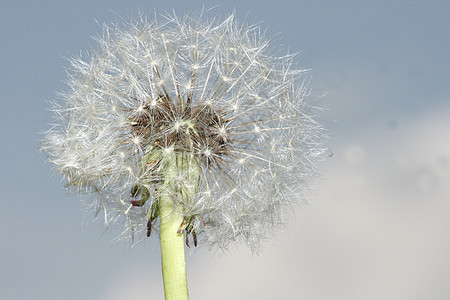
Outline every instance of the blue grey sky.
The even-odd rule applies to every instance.
[[[66,57],[74,57],[94,43],[92,37],[102,33],[99,24],[115,22],[141,11],[150,14],[173,10],[177,13],[213,8],[209,15],[225,15],[235,9],[238,19],[259,23],[288,50],[301,53],[295,58],[299,66],[313,69],[312,89],[318,105],[324,108],[319,117],[330,132],[330,157],[321,164],[322,178],[316,181],[310,208],[301,211],[275,239],[267,243],[259,256],[254,256],[243,246],[226,253],[202,249],[190,252],[187,259],[191,299],[388,299],[397,300],[450,299],[450,263],[450,138],[450,1],[225,1],[1,1],[0,13],[0,67],[1,113],[0,180],[2,197],[0,203],[0,299],[163,299],[158,240],[152,239],[132,249],[124,243],[111,243],[114,236],[83,217],[80,199],[62,189],[64,183],[38,151],[41,132],[49,128],[51,113],[47,101],[55,98],[57,92],[65,90]]]

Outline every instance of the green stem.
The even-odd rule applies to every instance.
[[[180,300],[189,299],[188,293],[187,278],[185,263],[184,233],[177,234],[177,230],[184,219],[176,208],[175,210],[173,202],[169,196],[161,196],[159,200],[160,228],[162,269],[164,286],[165,298],[167,300]]]
[[[182,207],[181,203],[189,203],[194,195],[198,190],[200,172],[198,164],[192,154],[173,153],[167,154],[162,162],[164,182],[163,186],[159,192],[158,210],[160,219],[161,256],[163,277],[165,296],[165,300],[185,300],[189,299],[185,261],[185,243],[184,232],[177,233],[184,219]]]

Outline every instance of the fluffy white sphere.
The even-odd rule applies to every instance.
[[[73,60],[69,78],[70,89],[54,107],[58,124],[47,132],[42,146],[50,160],[67,179],[68,185],[76,190],[96,193],[89,202],[107,223],[123,222],[123,236],[144,237],[152,228],[158,230],[157,215],[153,215],[161,190],[169,191],[174,202],[181,210],[189,226],[182,229],[197,236],[201,244],[225,247],[232,241],[243,239],[255,250],[262,239],[283,221],[283,216],[294,204],[304,200],[308,180],[314,173],[314,163],[323,153],[321,127],[311,118],[306,102],[309,95],[308,78],[305,70],[292,70],[292,55],[278,56],[278,47],[263,35],[258,27],[237,23],[232,14],[222,22],[188,14],[181,19],[174,15],[166,16],[161,20],[141,18],[121,26],[105,26],[102,37],[97,39],[97,45],[86,57]],[[182,162],[169,164],[174,159]]]

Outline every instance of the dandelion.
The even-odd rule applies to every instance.
[[[68,83],[71,89],[62,95],[63,101],[54,104],[56,125],[47,132],[42,146],[50,160],[67,180],[67,186],[78,192],[84,191],[97,195],[89,202],[98,216],[102,216],[107,226],[114,223],[123,224],[121,236],[137,239],[157,233],[161,239],[163,273],[167,300],[175,287],[169,285],[170,278],[186,282],[184,263],[184,244],[228,247],[232,242],[243,241],[256,251],[263,239],[282,223],[284,217],[294,204],[305,200],[304,193],[307,189],[307,181],[314,173],[314,162],[322,155],[321,128],[308,113],[307,99],[309,95],[307,70],[291,68],[293,55],[280,56],[257,26],[240,25],[232,15],[220,22],[188,14],[181,19],[174,15],[164,16],[164,22],[143,17],[122,26],[105,26],[96,46],[83,58],[72,60]],[[173,255],[180,257],[181,265],[175,273],[164,273],[173,266]]]

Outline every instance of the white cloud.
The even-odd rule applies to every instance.
[[[318,182],[308,217],[300,220],[292,220],[284,232],[268,243],[260,256],[251,256],[248,250],[234,249],[227,255],[212,255],[204,251],[198,251],[188,258],[189,266],[188,272],[191,298],[199,300],[205,299],[298,299],[369,300],[374,299],[393,300],[446,299],[450,298],[448,283],[450,276],[450,231],[450,138],[450,111],[446,110],[402,121],[396,129],[375,130],[367,134],[367,138],[350,145],[341,145],[332,150],[336,154],[325,163],[325,180]],[[121,278],[106,299],[147,299],[151,289],[155,299],[162,298],[161,280],[154,280],[155,270],[139,270]],[[152,280],[145,278],[151,272]]]

